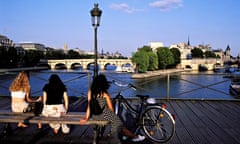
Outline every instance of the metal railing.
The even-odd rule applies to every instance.
[[[180,77],[181,73],[172,73],[174,74],[169,74],[158,76],[157,78],[163,80],[164,78],[163,84],[158,87],[162,87],[162,91],[158,92],[159,93],[154,93],[153,89],[147,87],[148,84],[156,81],[156,76],[152,78],[148,78],[145,80],[140,82],[136,82],[136,80],[126,81],[122,80],[121,77],[114,76],[106,74],[107,78],[124,83],[131,83],[135,85],[137,89],[137,92],[141,93],[143,92],[152,96],[156,96],[156,98],[171,99],[185,99],[184,96],[201,90],[205,90],[213,92],[217,94],[225,95],[231,97],[228,91],[213,87],[219,85],[226,83],[231,83],[229,78],[214,82],[210,83],[205,83],[203,84],[196,81],[191,81],[187,79]],[[91,71],[82,72],[70,71],[39,71],[35,72],[30,72],[31,90],[31,96],[42,96],[42,90],[43,86],[47,83],[48,79],[51,74],[57,74],[61,75],[60,79],[61,78],[63,82],[67,87],[68,92],[69,96],[76,96],[78,97],[83,96],[83,97],[87,96],[87,92],[90,86],[93,76]],[[8,89],[12,80],[14,79],[17,74],[17,72],[13,73],[10,73],[4,76],[2,75],[0,76],[4,78],[0,80],[0,96],[6,96],[10,95]],[[173,93],[174,89],[171,84],[177,81],[179,81],[193,85],[193,88],[175,93]],[[118,90],[110,87],[110,92],[111,96],[115,96]],[[197,99],[211,99],[212,98],[198,97]],[[129,93],[133,98],[136,93],[132,93]],[[186,99],[196,99],[193,98],[185,97]],[[126,87],[123,92],[128,90]],[[215,98],[217,99],[221,99],[223,98]],[[233,97],[229,99],[234,99]]]

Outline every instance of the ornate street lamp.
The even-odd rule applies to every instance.
[[[98,4],[96,3],[95,2],[94,7],[90,12],[92,19],[92,25],[94,28],[94,53],[95,57],[94,66],[94,79],[98,74],[98,65],[97,61],[98,57],[97,48],[97,28],[100,24],[100,20],[102,12],[98,7]]]

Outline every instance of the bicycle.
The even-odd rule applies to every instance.
[[[128,101],[121,93],[123,87],[127,87],[136,90],[135,86],[131,84],[122,84],[117,82],[113,80],[112,83],[118,86],[118,92],[114,99],[113,97],[113,102],[115,110],[115,113],[121,118],[123,111],[124,110],[129,113],[135,115],[136,127],[134,132],[135,134],[140,131],[138,130],[143,130],[145,134],[150,141],[158,143],[163,143],[169,141],[173,136],[175,132],[175,116],[170,113],[166,108],[166,104],[162,103],[156,103],[156,100],[153,98],[151,98],[147,95],[136,95],[140,101],[140,103],[136,106],[138,107],[133,107]],[[122,120],[125,122],[127,121]]]

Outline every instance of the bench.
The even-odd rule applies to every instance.
[[[79,120],[85,116],[85,113],[83,112],[69,112],[65,115],[61,117],[57,118],[58,117],[46,117],[39,115],[40,116],[35,116],[34,113],[18,113],[5,110],[0,110],[0,123],[6,123],[5,129],[8,125],[10,123],[15,123],[22,122],[30,124],[35,124],[40,123],[44,124],[55,123],[67,124],[72,125],[81,125],[79,121]],[[99,137],[102,133],[103,127],[109,124],[111,122],[103,120],[97,120],[91,119],[86,123],[83,125],[90,125],[94,126],[93,131],[93,144],[94,144],[98,143]]]

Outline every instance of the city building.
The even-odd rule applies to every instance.
[[[163,42],[150,42],[149,45],[152,49],[154,53],[156,50],[156,49],[160,47],[164,47],[164,46]]]
[[[180,51],[181,57],[179,58],[184,59],[191,59],[192,58],[191,55],[191,49],[192,51],[193,47],[189,45],[189,41],[188,44],[187,44],[183,42],[180,43],[171,45],[170,46],[169,48],[171,49],[172,48],[176,48]]]
[[[14,47],[14,44],[12,40],[10,40],[7,36],[1,35],[0,36],[0,46],[7,47],[5,48],[10,47]]]
[[[43,44],[28,42],[20,42],[22,43],[17,43],[16,45],[17,47],[21,47],[25,50],[27,51],[28,50],[33,50],[42,51],[46,51],[46,49],[44,45]]]

